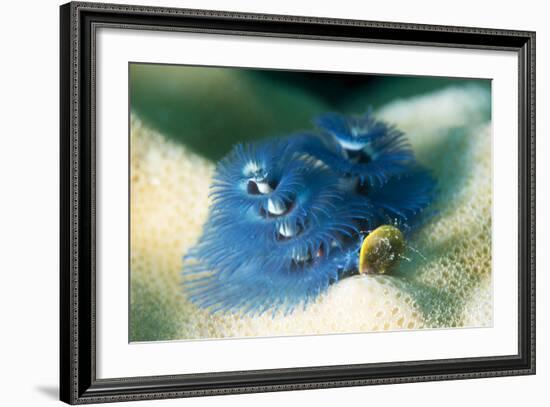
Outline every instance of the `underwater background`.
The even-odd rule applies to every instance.
[[[130,341],[139,341],[380,331],[384,330],[491,326],[492,322],[491,243],[492,170],[491,157],[491,85],[490,80],[340,74],[140,64],[130,64],[130,71]],[[361,114],[371,106],[376,117],[396,126],[405,133],[420,164],[432,172],[438,183],[438,192],[432,206],[437,214],[408,239],[406,257],[388,275],[359,275],[340,280],[307,307],[288,314],[242,315],[238,313],[213,314],[191,303],[182,287],[182,258],[201,236],[211,202],[209,191],[216,164],[237,143],[277,137],[312,128],[312,119],[324,113]]]

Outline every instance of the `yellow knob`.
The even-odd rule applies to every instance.
[[[359,271],[362,274],[373,274],[371,273],[384,274],[390,272],[393,267],[397,264],[405,250],[405,240],[401,231],[393,225],[382,225],[374,230],[366,236],[362,244],[360,252]]]

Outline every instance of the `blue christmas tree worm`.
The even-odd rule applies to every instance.
[[[404,134],[386,123],[376,120],[370,111],[361,116],[346,116],[334,113],[326,114],[316,119],[317,131],[292,135],[286,138],[236,146],[218,165],[211,188],[212,203],[209,217],[199,241],[185,257],[184,287],[192,302],[213,312],[238,311],[251,314],[281,310],[290,312],[297,306],[305,306],[335,282],[358,271],[360,246],[369,232],[388,222],[407,232],[413,229],[432,200],[435,182],[428,172],[419,167]]]

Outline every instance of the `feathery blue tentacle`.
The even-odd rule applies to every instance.
[[[411,148],[402,132],[384,122],[376,120],[369,109],[364,115],[354,116],[346,116],[335,113],[328,113],[317,118],[314,122],[320,130],[320,134],[304,134],[295,138],[295,147],[319,159],[343,177],[357,177],[361,183],[376,184],[382,185],[393,176],[408,172],[415,159]]]

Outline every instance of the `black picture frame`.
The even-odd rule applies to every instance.
[[[305,389],[531,374],[535,374],[535,32],[520,31],[289,16],[74,2],[60,6],[60,187],[60,399],[67,403],[76,404]],[[95,57],[94,38],[96,27],[111,26],[135,30],[163,30],[329,40],[512,51],[517,52],[519,61],[519,157],[518,176],[519,224],[518,303],[519,319],[518,354],[504,356],[312,367],[249,371],[127,378],[96,379],[95,304],[95,186]]]

